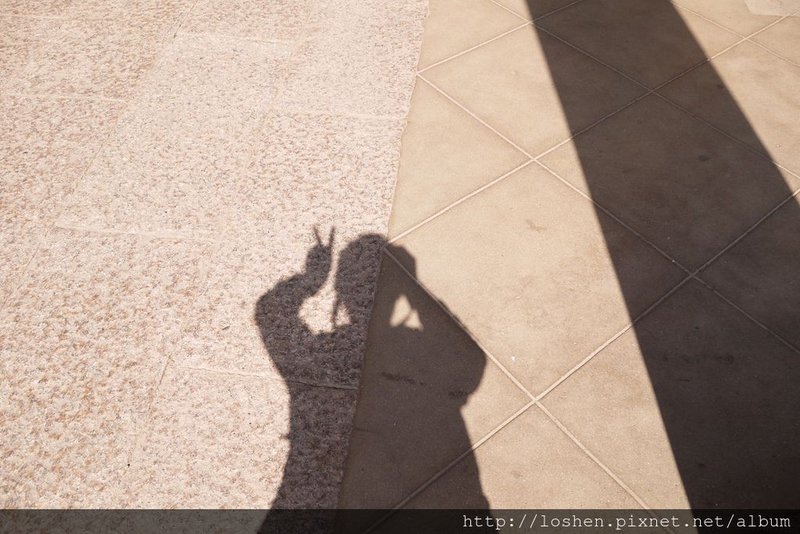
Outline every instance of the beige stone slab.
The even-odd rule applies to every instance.
[[[754,37],[753,40],[765,46],[786,58],[792,61],[796,64],[800,64],[800,18],[796,17],[789,17]]]
[[[572,48],[546,35],[536,36],[534,28],[526,27],[423,73],[425,77],[493,127],[534,156],[568,138],[572,132],[589,125],[634,99],[644,91],[617,74],[579,53]],[[563,110],[567,105],[573,114],[574,124],[567,124]],[[553,79],[548,62],[559,65],[559,78]]]
[[[542,401],[576,435],[578,439],[650,505],[657,508],[695,507],[700,508],[796,507],[798,498],[794,489],[798,474],[797,413],[800,398],[794,385],[800,376],[799,356],[697,282],[689,282],[631,331],[623,335]]]
[[[749,8],[746,0],[736,0],[732,1],[720,0],[675,0],[676,4],[691,10],[733,31],[745,36],[757,31],[778,19],[776,16],[768,16],[752,12]]]
[[[259,378],[169,368],[164,377],[147,423],[143,429],[138,450],[132,457],[128,471],[129,504],[137,507],[226,508],[316,508],[335,507],[355,400],[355,392],[284,384]]]
[[[689,269],[697,268],[738,237],[789,194],[784,176],[765,159],[658,98],[650,96],[612,117],[545,157],[543,161],[547,165]]]
[[[412,99],[410,112],[402,140],[399,172],[395,189],[389,235],[397,235],[478,188],[510,171],[527,160],[523,154],[422,80],[418,80]]]
[[[43,244],[30,265],[24,281],[0,314],[0,345],[2,349],[3,402],[2,439],[4,466],[0,493],[4,507],[118,507],[130,504],[122,481],[140,419],[152,398],[162,369],[180,338],[181,317],[196,295],[206,266],[203,261],[206,252],[201,244],[169,241],[150,241],[128,236],[87,235],[55,230]]]
[[[313,5],[312,0],[285,0],[265,2],[258,0],[238,0],[234,2],[219,0],[201,0],[191,11],[182,27],[182,31],[197,33],[213,33],[233,36],[261,41],[278,40],[295,40],[301,38]]]
[[[561,9],[575,2],[577,0],[493,0],[497,3],[513,11],[519,15],[530,20],[551,14],[556,10]]]
[[[346,472],[340,502],[342,508],[392,508],[502,422],[530,400],[483,352],[451,317],[389,258],[384,258],[369,330],[368,342]],[[403,248],[391,247],[389,252],[398,256],[408,254]]]
[[[467,2],[456,0],[431,0],[429,6],[429,14],[425,24],[423,44],[420,54],[419,68],[423,69],[431,65],[477,45],[523,24],[523,20],[489,0],[478,0]]]
[[[488,506],[494,509],[534,508],[543,509],[584,508],[638,508],[636,501],[592,460],[537,407],[532,407],[474,451],[474,457],[465,458],[409,503],[409,508],[483,508]],[[471,491],[475,481],[479,481],[483,496]]]
[[[797,276],[799,265],[800,251],[797,238],[800,227],[800,212],[797,201],[793,199],[785,205],[702,273],[702,279],[768,327],[796,346],[800,348],[800,334],[797,325],[800,320],[800,281]]]
[[[586,0],[543,19],[541,26],[650,87],[657,86],[736,42],[738,36],[685,10],[680,10],[666,0],[643,2],[636,0]]]
[[[307,36],[294,55],[289,65],[286,84],[276,104],[279,109],[290,111],[372,115],[404,118],[408,110],[422,37],[427,2],[420,0],[399,3],[388,0],[343,0],[329,3],[310,18]]]
[[[744,141],[754,148],[766,153],[795,172],[800,172],[800,139],[797,134],[797,118],[800,105],[800,66],[789,63],[750,43],[743,43],[704,66],[665,87],[663,94],[724,131]],[[719,88],[721,77],[724,87]],[[715,93],[718,98],[708,98]]]
[[[591,353],[680,280],[680,271],[623,227],[596,213],[592,204],[539,167],[526,167],[398,241],[416,259],[418,278],[447,305],[484,346],[536,395]],[[617,279],[624,276],[624,299]]]

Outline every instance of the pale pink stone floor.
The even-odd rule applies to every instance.
[[[427,6],[425,1],[343,0],[218,1],[214,0],[69,0],[37,2],[0,0],[0,221],[0,377],[0,507],[335,507],[342,475],[382,240],[386,234],[403,125],[408,111]],[[335,227],[334,247],[307,264],[320,281],[307,300],[279,290],[279,282],[304,271],[307,253],[316,244],[315,227],[326,239]],[[341,264],[340,252],[353,242],[360,253]],[[338,317],[331,317],[335,300],[340,303]]]
[[[797,507],[800,355],[799,137],[800,97],[796,6],[790,0],[434,0],[426,1],[346,0],[107,2],[86,0],[0,1],[0,114],[3,221],[0,260],[0,389],[3,506],[104,507],[519,507],[532,508]]]

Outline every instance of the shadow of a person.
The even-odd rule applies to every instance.
[[[304,303],[322,290],[333,265],[333,230],[326,245],[317,233],[317,244],[309,250],[303,271],[276,284],[256,304],[255,319],[267,351],[286,382],[290,397],[290,447],[280,488],[260,532],[290,532],[359,531],[367,527],[437,472],[460,454],[468,452],[471,444],[460,410],[481,381],[487,357],[436,303],[389,259],[380,260],[387,241],[381,236],[368,233],[349,243],[339,254],[334,282],[333,330],[314,333],[299,313]],[[327,395],[354,393],[336,388],[336,377],[360,383],[356,412],[326,401]],[[476,465],[471,461],[473,476],[464,488],[465,506],[482,510],[488,507],[480,487]],[[333,522],[337,494],[339,507],[350,509],[375,509],[376,513],[362,512],[340,515],[335,528]],[[414,265],[413,258],[402,248],[388,246],[390,253],[407,265]],[[352,432],[343,483],[344,451],[350,428]],[[347,323],[337,324],[341,311],[349,318]],[[339,444],[322,442],[327,437],[338,438]],[[309,508],[325,509],[329,512],[297,511]]]

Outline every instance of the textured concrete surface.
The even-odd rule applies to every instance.
[[[427,2],[289,0],[278,2],[196,0],[134,1],[67,0],[36,2],[0,0],[0,201],[3,225],[0,231],[1,457],[0,506],[19,507],[333,507],[337,502],[376,277],[399,160],[399,144],[412,93]]]

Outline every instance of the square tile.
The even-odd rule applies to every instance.
[[[799,499],[794,489],[800,469],[796,436],[799,430],[796,414],[800,401],[795,385],[800,377],[800,361],[798,355],[694,280],[676,292],[636,326],[609,346],[541,401],[576,437],[650,506],[657,508],[796,508]]]
[[[683,275],[661,255],[601,213],[596,213],[592,204],[539,167],[526,167],[398,241],[416,260],[418,279],[445,303],[477,339],[533,393],[538,395],[676,284]],[[616,281],[624,276],[627,285],[621,288]]]
[[[170,368],[164,376],[147,423],[143,429],[138,449],[131,459],[126,478],[130,493],[128,506],[154,508],[326,508],[335,507],[346,452],[356,392],[285,384],[260,378],[192,371]]]
[[[529,401],[528,397],[489,359],[452,318],[389,258],[384,258],[373,310],[346,472],[339,507],[354,509],[390,509],[407,497],[416,489]],[[399,256],[409,254],[401,248],[389,247],[392,253]]]
[[[530,20],[551,14],[556,10],[563,8],[570,4],[581,0],[492,0],[497,3],[513,11],[519,15]]]
[[[778,19],[778,17],[761,15],[750,10],[746,0],[735,1],[721,0],[677,0],[675,3],[715,22],[735,32],[745,36],[750,35]]]
[[[535,157],[577,131],[619,108],[641,94],[643,90],[622,77],[550,36],[535,33],[533,28],[525,27],[488,44],[425,72],[425,77],[494,128]],[[557,76],[553,76],[553,65],[558,65]],[[564,108],[570,111],[569,118],[564,115]]]
[[[544,163],[565,179],[588,194],[596,201],[689,269],[698,268],[740,235],[789,194],[785,177],[769,162],[655,96],[650,96],[617,114],[542,159]]]
[[[212,33],[232,36],[260,41],[279,40],[296,40],[302,37],[304,27],[310,15],[313,4],[312,0],[284,0],[264,2],[263,0],[235,0],[234,2],[217,0],[200,0],[191,11],[181,30],[192,33]]]
[[[0,482],[0,495],[5,507],[64,507],[115,508],[127,503],[122,480],[138,427],[155,390],[162,369],[180,336],[180,318],[197,293],[207,251],[195,243],[141,240],[134,237],[90,236],[55,230],[37,252],[18,291],[0,313],[0,337],[4,415],[2,424],[4,469]]]
[[[796,197],[779,209],[751,233],[702,272],[701,277],[727,298],[797,347],[800,347],[800,333],[797,326],[800,321],[800,280],[797,275],[800,264],[800,246],[797,239],[800,231],[800,211]]]
[[[314,13],[310,19],[307,36],[289,63],[286,83],[276,104],[276,109],[297,112],[314,112],[379,116],[406,117],[413,85],[427,4],[426,0],[415,0],[400,3],[387,0],[342,0],[328,5]]]
[[[456,0],[431,0],[428,17],[425,22],[423,45],[420,53],[419,68],[423,69],[435,63],[446,59],[469,48],[477,45],[523,24],[523,20],[489,0],[478,0],[467,2]],[[456,28],[460,31],[452,31]]]
[[[540,23],[542,27],[652,88],[666,81],[736,42],[739,37],[685,10],[680,9],[666,0],[642,2],[638,0],[585,0],[544,19]]]
[[[408,504],[408,508],[448,508],[497,509],[638,508],[636,501],[589,457],[540,410],[533,406],[452,468]]]
[[[527,157],[422,80],[418,79],[412,99],[410,112],[402,139],[399,171],[395,189],[389,235],[396,235],[450,204],[525,162]]]
[[[784,57],[792,61],[796,64],[800,64],[800,18],[795,16],[786,18],[777,24],[754,37],[754,41],[765,46]]]
[[[800,172],[800,139],[796,134],[798,109],[800,105],[800,67],[778,58],[756,45],[745,42],[662,89],[661,93],[717,127],[765,153],[795,172]]]

